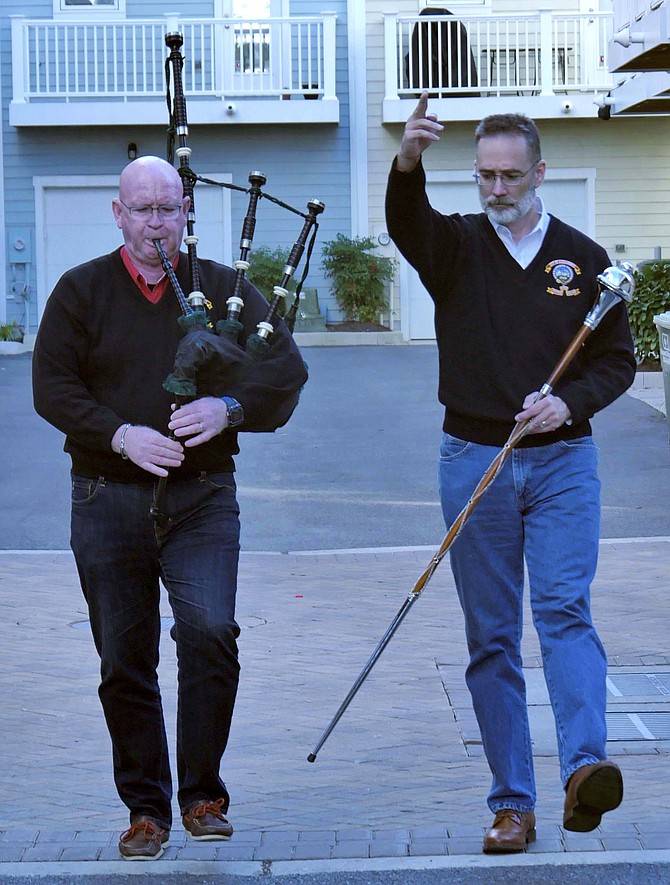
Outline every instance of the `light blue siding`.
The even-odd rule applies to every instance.
[[[229,174],[236,185],[247,187],[249,171],[260,170],[267,176],[266,192],[305,212],[308,199],[316,198],[326,203],[326,210],[319,218],[319,232],[307,284],[318,288],[320,305],[331,320],[340,316],[321,269],[321,244],[342,232],[351,235],[351,214],[346,26],[346,0],[333,0],[326,7],[337,12],[337,94],[340,104],[340,124],[325,124],[190,126],[191,166],[197,172],[218,171]],[[0,23],[0,71],[2,90],[6,230],[29,227],[34,242],[41,232],[35,231],[33,176],[76,175],[118,175],[127,161],[127,143],[136,142],[140,154],[166,155],[167,108],[165,127],[149,126],[10,128],[7,111],[11,97],[11,48],[9,20],[5,15]],[[290,249],[302,225],[301,219],[272,205],[269,201],[260,201],[254,244]],[[185,13],[184,3],[127,2],[128,17],[161,16],[171,9]],[[247,196],[232,192],[233,257],[237,255],[241,228],[247,205]],[[31,17],[52,18],[52,4],[43,0],[20,0],[12,11]],[[297,15],[314,15],[322,10],[322,3],[293,0],[290,13]],[[188,16],[212,16],[214,3],[188,1]],[[7,302],[7,320],[22,319],[23,303],[12,299]],[[34,323],[36,315],[36,275],[34,261],[30,273],[31,300],[30,312]],[[7,269],[7,291],[11,282],[9,265]]]

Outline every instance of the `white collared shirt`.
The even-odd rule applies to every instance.
[[[494,222],[489,218],[496,232],[512,256],[524,269],[528,267],[539,251],[550,222],[550,217],[541,198],[537,195],[535,207],[540,217],[534,228],[517,243],[514,240],[509,228],[504,225]]]

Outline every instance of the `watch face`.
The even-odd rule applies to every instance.
[[[226,397],[224,401],[225,401],[228,408],[228,426],[234,427],[242,423],[244,415],[243,414],[243,410],[240,404]]]

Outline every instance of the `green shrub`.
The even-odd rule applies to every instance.
[[[632,301],[628,306],[628,311],[635,347],[636,360],[638,364],[651,360],[659,360],[659,340],[658,331],[653,321],[653,317],[670,309],[670,261],[658,260],[645,263],[634,271],[635,289]]]
[[[346,319],[364,322],[377,322],[380,313],[388,310],[388,301],[386,293],[386,285],[393,280],[396,264],[392,258],[370,254],[375,245],[374,240],[370,237],[349,238],[339,233],[335,239],[324,243],[322,251],[322,265],[326,277],[331,280],[334,296]]]
[[[273,287],[281,284],[284,276],[284,270],[290,250],[279,247],[272,249],[268,246],[262,246],[250,252],[249,257],[250,267],[246,275],[248,280],[257,287],[270,303],[274,298]],[[293,294],[297,284],[292,277],[286,288]],[[279,311],[282,315],[292,302],[290,297],[287,304],[282,304]]]
[[[22,327],[15,321],[10,323],[0,324],[0,341],[13,342],[23,342],[24,336],[24,332]]]

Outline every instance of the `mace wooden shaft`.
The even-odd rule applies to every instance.
[[[307,756],[308,762],[314,762],[319,751],[348,707],[410,609],[427,584],[442,560],[458,536],[480,500],[499,474],[517,444],[528,431],[532,419],[527,419],[516,424],[504,445],[489,466],[470,497],[469,501],[450,526],[440,547],[416,582],[393,620],[343,701],[312,752]],[[587,338],[611,304],[606,306],[598,312],[597,307],[589,314],[536,397],[537,401],[549,395]]]

